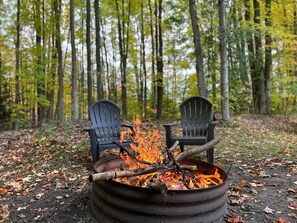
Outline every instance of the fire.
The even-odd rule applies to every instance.
[[[151,182],[158,182],[156,183],[166,185],[168,190],[182,190],[202,188],[207,188],[211,186],[218,185],[223,182],[217,168],[216,167],[213,174],[208,175],[204,174],[197,170],[181,170],[178,166],[177,168],[169,167],[171,168],[165,167],[168,162],[168,155],[161,142],[161,137],[159,131],[156,129],[145,131],[141,131],[141,121],[137,119],[133,121],[135,126],[135,132],[132,137],[135,144],[131,145],[132,150],[135,157],[132,157],[126,154],[125,155],[121,154],[120,155],[129,169],[130,170],[142,169],[145,170],[149,167],[161,167],[152,172],[143,174],[136,177],[124,177],[115,179],[116,181],[135,186],[146,187],[150,187]],[[133,134],[129,131],[122,135],[122,139],[128,134]],[[180,153],[174,151],[173,156],[175,157]]]

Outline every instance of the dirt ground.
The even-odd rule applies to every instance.
[[[87,134],[82,130],[82,126],[78,124],[73,131],[68,132],[67,128],[61,125],[51,126],[50,130],[45,127],[41,130],[28,130],[5,132],[0,133],[0,138],[14,138],[12,139],[0,139],[0,191],[0,222],[96,222],[90,211],[92,185],[88,181],[88,176],[92,171]],[[216,129],[216,134],[222,138],[222,142],[216,152],[216,164],[226,171],[229,171],[228,178],[228,214],[218,222],[259,222],[280,223],[297,222],[297,161],[296,157],[297,145],[297,135],[294,128],[288,127],[284,130],[282,138],[273,143],[282,153],[266,149],[264,154],[254,155],[256,150],[260,150],[267,145],[259,146],[257,142],[256,133],[255,138],[247,135],[248,139],[241,139],[252,143],[245,147],[239,143],[240,139],[236,138],[239,131],[254,133],[255,123],[263,122],[260,127],[266,129],[261,132],[271,141],[271,135],[275,134],[280,135],[280,128],[281,124],[279,119],[272,118],[270,123],[265,117],[251,116],[246,116],[234,121],[237,125],[227,126],[220,124]],[[229,149],[238,147],[245,151]],[[268,123],[267,127],[263,127],[263,123]],[[295,120],[291,123],[295,126]]]

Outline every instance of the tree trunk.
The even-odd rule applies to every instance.
[[[189,0],[189,10],[191,19],[193,34],[195,48],[196,68],[197,77],[198,83],[198,89],[201,96],[206,98],[207,96],[205,84],[204,79],[203,60],[203,56],[201,43],[200,38],[200,33],[198,23],[197,13],[196,6],[196,1],[194,0]]]
[[[63,67],[62,49],[61,38],[60,24],[61,6],[61,0],[54,0],[55,17],[56,27],[56,44],[58,60],[58,87],[59,85],[58,91],[57,110],[57,119],[61,121],[64,119],[64,87],[63,78],[64,80]]]
[[[37,82],[37,99],[38,97],[37,106],[37,111],[38,125],[41,125],[44,120],[45,116],[45,109],[42,100],[46,99],[45,98],[45,87],[44,72],[42,68],[43,67],[42,60],[42,54],[43,56],[41,44],[42,34],[42,30],[40,6],[41,4],[40,0],[36,0],[38,1],[35,1],[35,7],[36,11],[35,20],[36,39],[37,65],[37,74],[36,78]]]
[[[153,20],[153,11],[151,3],[151,0],[148,0],[150,15],[150,27],[151,45],[151,49],[152,53],[151,54],[151,58],[152,66],[151,64],[152,70],[151,79],[152,97],[152,108],[155,109],[156,107],[156,83],[155,78],[155,46],[154,35]]]
[[[265,97],[265,113],[268,114],[270,113],[270,78],[272,63],[272,49],[271,51],[272,38],[270,34],[270,31],[266,31],[265,36],[265,58],[264,73],[264,77]],[[265,0],[265,8],[266,12],[265,21],[265,26],[269,28],[272,26],[271,21],[271,0]]]
[[[72,59],[72,71],[71,69],[72,78],[72,120],[76,121],[77,119],[78,121],[78,112],[79,110],[77,92],[77,81],[76,62],[76,52],[75,37],[74,18],[74,0],[70,0],[70,23],[71,39]]]
[[[227,41],[227,37],[226,18],[225,5],[224,0],[220,0],[218,1],[219,7],[219,22],[220,30],[219,28],[220,42],[220,49],[221,69],[221,92],[222,100],[221,98],[222,108],[222,117],[223,121],[228,122],[230,121],[229,104],[229,91],[228,70],[228,62]]]
[[[18,0],[17,3],[17,12],[16,31],[16,56],[16,67],[15,86],[15,103],[17,107],[16,112],[16,119],[14,122],[14,129],[18,129],[19,125],[18,119],[19,115],[19,108],[18,106],[20,102],[20,93],[19,82],[20,64],[20,0]],[[0,90],[0,96],[2,92]],[[0,101],[1,103],[1,98]]]
[[[257,98],[258,92],[258,88],[259,90],[257,79],[256,70],[255,66],[256,62],[254,47],[253,36],[251,29],[251,27],[249,24],[249,29],[246,34],[247,45],[248,51],[249,64],[251,76],[252,86],[252,96],[253,100],[254,110],[255,113],[259,113],[258,102],[258,96]],[[248,25],[251,21],[250,4],[249,0],[245,0],[245,20]]]
[[[145,48],[144,31],[144,15],[143,8],[144,8],[143,4],[143,0],[141,0],[141,54],[142,58],[141,59],[142,63],[142,67],[143,71],[144,79],[142,82],[144,82],[144,90],[142,94],[143,95],[142,100],[143,98],[143,105],[144,117],[146,120],[147,114],[147,108],[146,110],[147,104],[147,78],[146,61],[146,53]]]
[[[93,102],[92,89],[92,70],[91,51],[91,23],[91,4],[90,0],[88,0],[86,1],[87,7],[86,26],[86,38],[87,56],[87,81],[88,97],[87,95],[88,101],[88,107],[90,107],[91,106]]]
[[[256,73],[256,77],[254,81],[256,81],[258,86],[257,93],[257,101],[256,105],[259,112],[259,113],[264,114],[265,112],[265,102],[264,81],[264,75],[263,64],[262,51],[261,32],[260,28],[256,28],[254,36],[255,47],[256,61],[255,65]],[[259,0],[254,0],[254,23],[258,25],[259,26],[261,25],[260,16],[260,7]]]
[[[157,54],[157,113],[156,117],[157,119],[161,119],[162,115],[162,111],[163,93],[163,48],[162,29],[162,0],[159,0],[158,3],[158,18],[157,22],[158,28],[156,31],[157,40],[158,42],[157,47],[158,45]]]
[[[119,46],[120,54],[121,80],[122,96],[121,94],[122,106],[122,114],[123,118],[127,118],[128,113],[127,108],[127,77],[127,63],[129,44],[130,21],[131,7],[131,1],[129,0],[128,3],[127,21],[125,21],[125,17],[126,13],[125,14],[124,0],[121,1],[121,7],[122,11],[120,13],[119,7],[118,0],[116,0],[117,19],[118,21],[118,30]]]
[[[97,82],[97,94],[98,100],[102,99],[104,98],[102,73],[102,65],[101,60],[102,62],[101,53],[101,36],[100,17],[100,5],[99,0],[95,0],[94,4],[95,12],[95,19],[96,37],[96,62],[97,66],[96,70]]]

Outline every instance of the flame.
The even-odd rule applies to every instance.
[[[143,174],[136,177],[127,177],[119,178],[115,179],[116,181],[135,186],[148,187],[148,182],[151,182],[157,179],[162,182],[166,185],[168,190],[182,190],[202,188],[206,188],[223,183],[223,181],[216,167],[213,174],[204,174],[199,171],[188,171],[188,174],[183,174],[177,171],[167,171],[163,172],[157,171],[147,174]],[[130,156],[121,154],[120,155],[130,170],[134,170],[138,168],[146,168],[150,167],[154,165],[162,165],[165,158],[166,151],[162,151],[163,145],[160,139],[161,139],[160,132],[156,129],[146,131],[142,131],[141,128],[142,123],[139,119],[135,119],[133,122],[135,126],[134,131],[135,129],[134,135],[131,136],[135,144],[131,144],[131,147],[135,156],[137,160],[144,161],[142,162],[138,162],[131,158]],[[131,135],[133,131],[129,130],[120,135],[123,140],[127,135],[127,134]],[[176,156],[180,152],[176,151],[173,154],[175,158]]]

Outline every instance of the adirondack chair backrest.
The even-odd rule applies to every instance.
[[[99,101],[92,105],[89,109],[89,114],[91,122],[92,128],[94,128],[96,133],[97,139],[100,142],[111,142],[115,139],[120,137],[120,107],[113,103],[113,102],[106,100],[99,100]]]
[[[201,97],[196,96],[190,98],[183,102],[180,106],[181,122],[183,134],[185,136],[206,136],[207,134],[207,129],[211,119],[212,108],[212,104],[207,100],[206,99]]]

